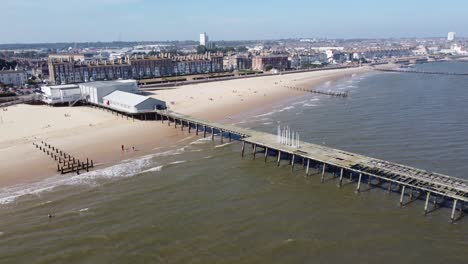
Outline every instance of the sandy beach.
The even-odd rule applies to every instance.
[[[0,187],[37,181],[56,174],[56,162],[35,148],[31,143],[43,140],[81,159],[88,157],[96,161],[98,167],[109,166],[125,159],[129,159],[170,148],[177,141],[193,136],[157,122],[132,121],[115,115],[110,112],[90,107],[58,107],[23,105],[16,105],[0,112]],[[166,101],[172,111],[212,120],[229,122],[229,117],[260,107],[266,109],[273,104],[286,99],[301,96],[305,93],[283,87],[292,86],[310,88],[325,82],[337,80],[368,71],[364,68],[355,68],[281,75],[188,85],[176,89],[148,92],[149,95]],[[125,150],[121,151],[121,145],[125,145]]]

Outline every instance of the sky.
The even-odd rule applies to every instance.
[[[198,40],[199,33],[206,32],[212,40],[250,40],[292,38],[382,38],[405,37],[444,37],[450,31],[456,31],[458,36],[468,36],[468,0],[437,1],[433,0],[270,0],[163,0],[0,0],[0,12],[3,23],[0,29],[0,43],[37,43],[111,41],[153,41],[176,40]]]

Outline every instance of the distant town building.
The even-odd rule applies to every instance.
[[[289,68],[289,64],[288,57],[287,55],[266,55],[264,56],[258,56],[253,58],[252,61],[252,69],[255,70],[265,71],[268,67],[272,67],[272,69],[283,70]]]
[[[13,69],[7,70],[1,70],[0,68],[0,83],[4,85],[9,85],[19,87],[23,86],[27,80],[27,72],[23,70],[20,70],[17,68]]]
[[[454,32],[449,32],[447,36],[447,41],[454,41],[455,39],[455,37],[456,33]]]
[[[225,56],[223,59],[223,67],[225,71],[242,70],[250,70],[252,67],[252,60],[250,57],[243,55],[228,55],[230,56]]]
[[[206,46],[207,48],[209,41],[208,35],[204,32],[200,34],[199,45],[202,46]]]

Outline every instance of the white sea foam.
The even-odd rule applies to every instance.
[[[162,169],[163,165],[146,169],[147,167],[154,166],[155,162],[152,159],[156,157],[175,156],[184,153],[187,147],[187,146],[176,149],[149,155],[137,158],[138,159],[124,161],[118,164],[78,175],[56,175],[35,183],[23,184],[2,188],[0,188],[0,204],[8,204],[13,202],[19,198],[28,195],[38,195],[41,193],[51,191],[60,186],[84,185],[85,186],[96,186],[99,184],[99,180],[124,178],[134,176],[144,172],[150,172],[159,171]]]
[[[269,125],[273,123],[271,122],[267,122],[263,123],[263,125]]]
[[[139,174],[141,174],[151,172],[157,172],[162,170],[163,166],[161,165],[162,166],[158,166],[145,170],[140,172]]]
[[[90,209],[88,208],[82,208],[84,209],[80,209],[79,212],[86,212]]]
[[[167,165],[174,165],[184,163],[187,161],[183,160],[181,161],[177,161],[171,162]]]
[[[307,107],[314,107],[318,105],[314,104],[309,104],[307,103],[302,106]]]
[[[232,142],[228,143],[225,143],[220,145],[216,145],[215,148],[219,148],[224,147],[228,145],[232,144]]]

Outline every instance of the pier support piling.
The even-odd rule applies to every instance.
[[[424,209],[424,215],[427,215],[428,211],[428,205],[430,197],[430,192],[427,192],[425,204]]]
[[[265,147],[264,160],[265,164],[267,162],[268,154],[268,149],[269,148]]]
[[[321,179],[321,183],[324,183],[324,179],[326,167],[326,165],[324,162],[322,169]]]
[[[310,159],[307,159],[306,175],[307,176],[309,176],[310,160]]]
[[[403,202],[405,193],[405,190],[406,186],[404,185],[403,184],[400,198],[400,202],[399,203],[401,208],[403,206]]]
[[[362,176],[362,173],[359,174],[357,189],[356,187],[356,193],[359,193],[360,192],[360,188]]]
[[[281,151],[278,150],[277,165],[278,168],[280,166],[281,156]]]
[[[253,144],[253,152],[252,150],[253,154],[253,158],[255,161],[257,149],[257,145],[255,144]]]
[[[342,167],[340,171],[339,185],[340,189],[342,186],[343,176],[344,170]]]
[[[295,154],[292,155],[291,164],[291,170],[294,171],[295,159]]]
[[[244,157],[245,145],[245,140],[244,142],[243,140],[242,145],[241,157]]]
[[[206,125],[204,125],[204,129],[203,133],[204,131],[204,136],[202,137],[206,138]]]
[[[455,199],[453,203],[451,215],[451,223],[454,223],[455,221],[455,214],[458,200]]]

